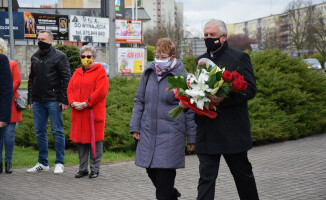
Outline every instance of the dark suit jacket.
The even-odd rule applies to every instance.
[[[8,58],[4,54],[0,54],[0,66],[1,70],[0,75],[0,121],[8,123],[10,123],[11,115],[11,110],[13,94],[13,82],[10,67]]]
[[[206,53],[196,59],[197,64],[200,58],[209,58],[221,68],[225,67],[226,70],[232,71],[236,70],[239,74],[243,75],[248,84],[247,90],[243,94],[235,93],[230,94],[228,98],[225,99],[219,104],[218,115],[215,119],[209,119],[211,118],[195,115],[195,121],[197,124],[196,147],[196,154],[203,154],[213,155],[218,154],[227,154],[243,152],[249,150],[252,146],[250,125],[247,101],[255,96],[256,92],[256,83],[249,55],[244,52],[229,48],[227,42],[225,42],[221,49],[211,57],[210,53]]]

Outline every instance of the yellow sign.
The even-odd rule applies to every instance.
[[[133,72],[136,73],[142,73],[142,64],[143,66],[142,60],[133,60]]]

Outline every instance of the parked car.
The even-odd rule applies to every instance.
[[[308,66],[308,68],[319,70],[323,69],[322,68],[321,64],[320,63],[317,59],[313,58],[309,58],[307,59],[303,59],[303,60]]]
[[[101,64],[101,65],[106,71],[107,76],[109,77],[109,65],[105,63],[101,62],[94,62],[94,64]]]

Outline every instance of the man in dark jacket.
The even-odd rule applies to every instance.
[[[47,127],[48,118],[50,117],[51,127],[54,139],[54,145],[56,152],[56,157],[54,173],[56,174],[63,173],[64,169],[64,160],[65,138],[63,131],[62,112],[68,108],[68,103],[66,91],[71,76],[70,65],[66,56],[64,53],[52,47],[53,39],[53,35],[51,31],[47,30],[41,30],[38,35],[38,43],[39,49],[31,58],[31,69],[28,82],[28,107],[33,110],[34,126],[35,134],[37,139],[39,154],[38,163],[32,168],[26,171],[28,172],[49,171],[48,152]]]
[[[225,67],[227,71],[236,71],[244,77],[248,84],[246,91],[242,94],[238,93],[233,93],[227,98],[212,95],[208,98],[219,104],[218,116],[214,119],[196,115],[195,120],[197,125],[196,146],[196,152],[200,162],[199,169],[200,175],[197,200],[209,200],[214,199],[215,191],[215,184],[219,168],[220,157],[223,156],[234,178],[240,199],[254,200],[258,199],[258,194],[251,164],[248,159],[247,152],[252,146],[250,125],[247,101],[255,96],[256,92],[256,84],[253,70],[249,56],[245,53],[228,47],[227,38],[227,29],[225,23],[220,20],[212,19],[204,25],[204,36],[207,52],[196,59],[197,63],[200,58],[207,58],[211,60],[221,68]]]
[[[11,109],[13,93],[13,82],[10,68],[9,63],[9,61],[6,55],[2,54],[1,50],[0,53],[0,65],[1,69],[0,76],[0,131],[2,131],[2,129],[1,128],[5,126],[9,123],[10,123],[11,115]],[[0,170],[2,173],[2,168]],[[1,165],[2,166],[2,162]]]

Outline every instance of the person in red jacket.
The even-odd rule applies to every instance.
[[[18,64],[17,62],[10,60],[9,59],[9,63],[13,82],[13,95],[11,109],[11,118],[10,122],[6,126],[2,128],[2,131],[0,131],[0,172],[1,174],[3,169],[2,164],[3,166],[2,161],[3,160],[2,156],[3,144],[5,148],[5,173],[10,174],[12,173],[12,162],[13,152],[15,141],[15,129],[18,123],[18,122],[22,121],[22,116],[21,111],[17,111],[15,103],[15,98],[19,98],[19,96],[18,89],[21,83],[21,76]],[[7,46],[5,41],[1,38],[0,39],[0,53],[7,55]]]
[[[96,57],[96,49],[92,46],[83,46],[80,51],[81,59],[83,66],[75,70],[75,71],[68,85],[67,92],[68,100],[71,107],[71,124],[70,139],[77,143],[77,148],[80,162],[79,171],[75,176],[75,178],[79,178],[88,175],[88,158],[90,153],[90,167],[91,173],[89,174],[89,178],[96,178],[99,173],[100,166],[103,150],[104,130],[106,113],[105,112],[105,100],[109,88],[109,84],[105,69],[99,64],[93,64]],[[91,108],[94,115],[94,123],[96,148],[96,157],[93,156],[93,151],[91,147],[91,139],[92,133],[91,129],[90,114]]]

